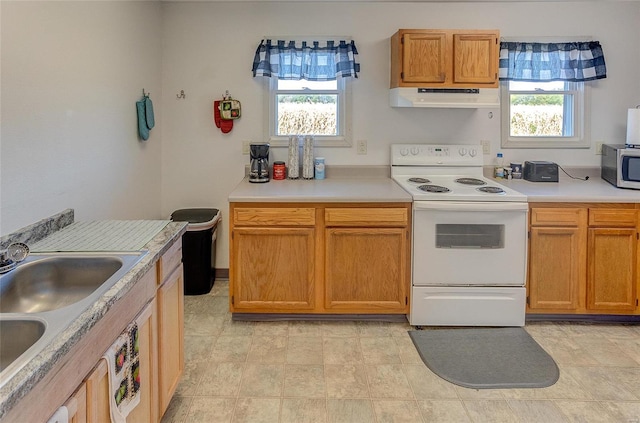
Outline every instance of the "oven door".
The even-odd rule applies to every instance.
[[[414,286],[524,286],[526,277],[527,233],[527,222],[528,204],[519,202],[480,202],[418,201],[414,203],[413,223],[413,266],[412,277]]]

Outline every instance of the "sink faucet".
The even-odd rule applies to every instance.
[[[28,256],[29,252],[29,247],[23,243],[17,242],[11,244],[4,250],[0,250],[0,274],[9,272],[11,270],[16,267],[18,263],[22,261]]]

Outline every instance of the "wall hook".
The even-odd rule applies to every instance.
[[[144,87],[142,90],[143,93],[143,97],[149,97],[150,93],[146,93]]]
[[[176,96],[179,100],[180,98],[185,99],[186,97],[185,92],[184,94],[184,90],[181,90],[179,94],[176,95]]]

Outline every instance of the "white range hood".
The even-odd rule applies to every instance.
[[[495,108],[500,106],[500,101],[499,88],[461,89],[445,89],[417,88],[396,88],[390,89],[390,105],[393,107],[413,107],[436,108]]]

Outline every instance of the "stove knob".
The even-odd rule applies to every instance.
[[[460,148],[459,151],[459,155],[461,156],[465,156],[467,152],[468,151],[464,148]]]
[[[469,154],[471,157],[475,157],[477,154],[477,150],[475,149],[471,149],[469,150]]]
[[[411,151],[410,149],[412,155],[417,155],[419,152],[419,148],[417,147],[411,147]]]
[[[401,156],[405,156],[408,155],[409,151],[407,148],[401,148],[400,151]]]

